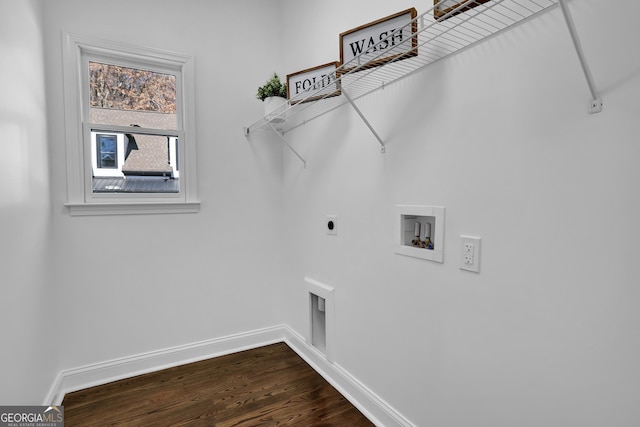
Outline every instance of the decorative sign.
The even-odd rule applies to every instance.
[[[447,19],[458,14],[472,9],[491,0],[434,0],[434,19]],[[444,18],[441,18],[456,9],[457,10]]]
[[[311,68],[287,75],[287,97],[292,105],[297,103],[314,101],[328,97],[337,96],[341,94],[340,90],[336,81],[336,70],[338,66],[337,61]]]
[[[417,24],[415,20],[417,13],[415,7],[395,14],[345,32],[340,34],[340,61],[346,68],[341,71],[346,72],[360,66],[367,68],[375,67],[394,60],[404,59],[417,55]],[[357,57],[356,61],[350,62]]]

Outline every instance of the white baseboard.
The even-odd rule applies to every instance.
[[[377,426],[400,427],[416,427],[374,393],[338,365],[328,361],[325,356],[308,343],[296,332],[286,325],[272,327],[210,340],[154,351],[61,371],[57,376],[45,400],[44,405],[61,405],[65,394],[74,391],[172,367],[259,347],[278,342],[284,342],[301,357]]]
[[[122,379],[181,365],[237,352],[283,341],[284,325],[248,332],[169,348],[116,359],[61,371],[57,376],[45,400],[45,405],[60,405],[66,393],[104,384]]]
[[[284,341],[317,372],[323,377],[358,409],[377,426],[398,427],[416,427],[408,420],[363,384],[336,363],[329,362],[325,356],[314,347],[308,344],[299,334],[287,327]]]

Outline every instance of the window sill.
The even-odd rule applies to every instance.
[[[66,203],[65,205],[69,210],[70,216],[86,216],[109,215],[124,215],[147,214],[164,214],[187,213],[197,213],[200,209],[200,201],[196,202],[182,202],[162,203],[158,202],[142,203]]]

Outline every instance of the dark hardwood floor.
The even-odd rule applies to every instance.
[[[316,426],[370,426],[374,425],[283,342],[272,345],[151,373],[67,394],[63,402],[66,427],[87,426],[295,426],[311,427]]]

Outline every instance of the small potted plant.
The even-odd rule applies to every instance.
[[[272,78],[267,81],[265,85],[258,88],[256,98],[261,100],[264,102],[265,116],[270,122],[280,122],[284,121],[284,116],[283,114],[286,108],[286,100],[287,92],[285,83],[282,83],[278,75],[274,73]]]

